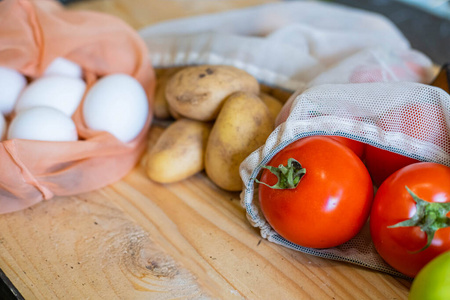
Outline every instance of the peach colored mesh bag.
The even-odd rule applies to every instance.
[[[39,77],[50,63],[57,57],[63,57],[76,63],[82,67],[88,90],[100,77],[115,73],[123,73],[131,75],[141,83],[146,91],[149,101],[152,101],[155,82],[154,72],[149,59],[147,48],[137,33],[125,23],[115,17],[94,12],[65,10],[58,2],[51,0],[30,1],[22,0],[0,0],[0,65],[14,69],[32,79]],[[134,167],[146,146],[146,140],[152,114],[150,113],[144,128],[136,138],[128,143],[123,143],[109,133],[91,130],[84,124],[80,106],[72,117],[77,127],[79,140],[72,142],[50,142],[14,139],[1,141],[0,146],[0,214],[20,210],[57,195],[72,195],[99,188],[119,180]]]

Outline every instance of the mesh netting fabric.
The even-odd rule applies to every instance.
[[[246,71],[263,83],[278,88],[294,91],[309,84],[336,83],[379,81],[404,81],[427,82],[432,79],[431,70],[431,60],[423,54],[411,48],[408,41],[390,20],[381,15],[322,1],[283,1],[222,12],[168,21],[142,28],[139,32],[150,51],[153,65],[158,68],[203,64],[221,64],[232,65]]]
[[[265,144],[249,156],[241,165],[240,173],[245,185],[241,198],[242,204],[246,209],[249,221],[261,230],[261,235],[271,241],[303,252],[337,260],[345,261],[398,276],[405,277],[386,264],[376,252],[367,226],[355,237],[341,246],[328,249],[310,249],[293,244],[279,236],[266,221],[259,207],[254,179],[259,175],[262,166],[268,163],[273,156],[293,141],[312,135],[332,135],[346,137],[422,161],[435,162],[450,166],[450,96],[443,90],[433,86],[411,82],[375,82],[370,83],[326,84],[314,86],[292,97],[287,104],[285,119],[279,118],[279,125],[268,138]]]

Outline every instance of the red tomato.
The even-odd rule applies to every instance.
[[[438,145],[448,145],[450,142],[450,137],[442,108],[433,104],[423,102],[419,103],[413,103],[399,107],[395,107],[379,116],[378,124],[380,128],[387,132],[395,132],[402,133],[422,141],[429,142]],[[408,165],[420,161],[368,145],[366,147],[366,165],[371,175],[375,185],[378,186],[390,175],[401,168]]]
[[[353,72],[350,76],[349,81],[352,83],[379,82],[402,81],[420,81],[424,78],[426,78],[427,71],[424,67],[407,60],[404,60],[404,64],[400,65],[390,65],[387,71],[385,67],[373,66],[370,67],[366,66],[358,66]]]
[[[436,105],[425,103],[413,103],[399,108],[392,112],[392,116],[399,119],[395,122],[395,126],[391,126],[390,130],[404,133],[420,140],[438,144],[439,142],[448,144],[450,141],[445,118],[442,108]]]
[[[422,267],[439,254],[450,250],[450,223],[448,218],[450,209],[450,168],[440,164],[425,162],[421,162],[406,166],[393,174],[380,186],[376,193],[370,216],[370,231],[376,249],[382,258],[390,265],[407,276],[414,277]],[[430,226],[437,226],[434,235]],[[426,248],[429,237],[431,242]],[[415,199],[413,195],[417,196],[420,200]],[[399,224],[409,219],[413,220]],[[425,226],[428,221],[431,225]],[[433,220],[433,216],[439,219]]]
[[[279,169],[275,168],[281,164],[286,166],[290,158],[295,159],[301,166],[296,163],[292,163],[294,172],[301,173],[302,166],[306,171],[296,187],[275,189],[262,184],[259,185],[259,198],[262,211],[267,220],[274,230],[287,240],[304,247],[325,248],[339,245],[349,240],[357,234],[365,223],[368,217],[373,196],[373,187],[370,177],[363,163],[351,150],[330,138],[317,136],[309,137],[294,142],[275,155],[269,163],[269,169],[264,169],[260,181],[269,185],[276,185],[278,177],[272,173]],[[289,182],[284,180],[280,183]]]
[[[352,150],[359,158],[363,160],[364,158],[365,150],[365,146],[366,144],[355,140],[343,137],[337,136],[329,136],[329,138],[331,138],[346,146]]]
[[[380,186],[384,180],[396,171],[408,165],[419,162],[420,161],[404,156],[400,155],[396,153],[381,149],[370,145],[366,145],[365,154],[365,163],[368,170],[372,178],[373,182],[375,186]]]

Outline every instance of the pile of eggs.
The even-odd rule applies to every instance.
[[[109,132],[118,139],[125,143],[132,141],[142,130],[148,117],[149,110],[147,96],[143,87],[134,77],[126,74],[113,74],[102,77],[87,91],[81,67],[72,61],[59,57],[54,60],[40,77],[28,82],[27,78],[16,70],[0,66],[0,140],[9,139],[21,139],[47,141],[78,141],[78,133],[72,117],[85,96],[81,109],[85,124],[91,129]]]

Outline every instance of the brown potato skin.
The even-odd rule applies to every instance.
[[[177,112],[169,105],[168,106],[168,110],[171,117],[176,120],[183,119],[184,117]]]
[[[271,96],[277,99],[283,104],[287,102],[292,95],[292,92],[287,91],[279,88],[275,88],[264,84],[260,84],[260,91]]]
[[[196,120],[205,121],[213,121],[217,116],[225,99],[234,92],[241,91],[259,94],[259,84],[255,78],[246,72],[233,66],[221,65],[202,65],[187,67],[173,75],[167,83],[165,92],[167,101],[173,110],[182,116]]]
[[[171,77],[177,72],[183,69],[183,67],[175,67],[171,68],[161,69],[156,69],[157,83],[155,90],[154,102],[152,102],[153,110],[154,115],[156,119],[164,120],[169,119],[173,116],[165,95],[166,86],[169,79]]]
[[[273,119],[275,120],[280,112],[284,104],[274,97],[268,94],[261,92],[259,94],[259,98],[266,104],[269,109],[270,112]]]
[[[237,92],[227,98],[215,122],[210,134],[207,145],[205,159],[205,171],[209,178],[216,184],[223,189],[229,191],[241,191],[243,187],[239,172],[239,167],[243,160],[252,152],[262,145],[273,130],[273,119],[267,106],[263,103],[261,99],[252,93],[244,92]]]
[[[153,108],[153,111],[155,118],[160,119],[169,119],[171,116],[169,109],[169,106],[165,97],[165,89],[167,81],[168,78],[164,77],[160,77],[157,81],[155,92],[154,100],[152,104]]]
[[[203,170],[204,168],[204,159],[207,141],[213,124],[209,123],[187,119],[179,119],[166,128],[158,139],[153,147],[147,151],[145,166],[148,177],[153,180],[160,183],[169,183],[179,181],[187,178]]]

